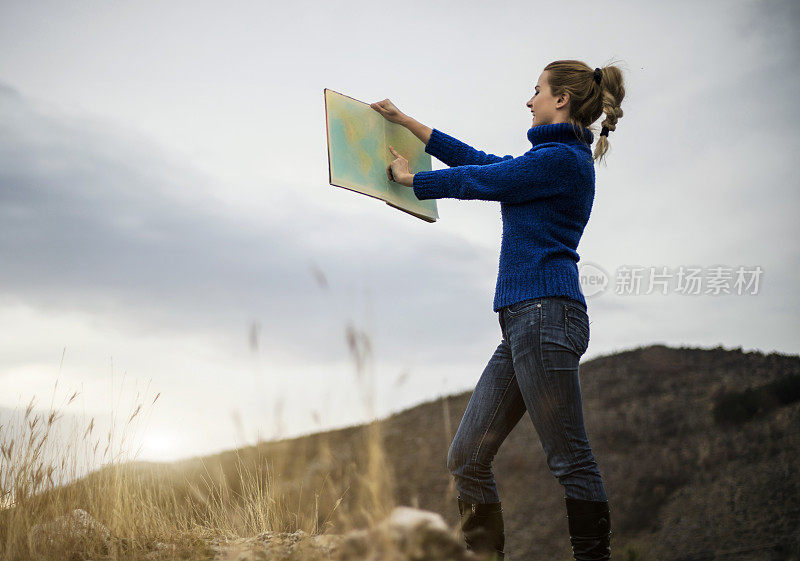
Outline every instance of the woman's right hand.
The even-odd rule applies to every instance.
[[[370,104],[371,107],[378,112],[389,121],[395,123],[402,125],[407,116],[403,113],[387,98],[381,101]]]

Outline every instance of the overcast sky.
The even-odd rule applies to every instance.
[[[582,265],[606,275],[610,286],[587,297],[592,335],[586,358],[653,343],[798,353],[798,184],[793,166],[800,152],[797,2],[574,2],[564,5],[510,1],[487,11],[485,3],[406,2],[401,5],[305,2],[271,3],[137,2],[2,2],[0,19],[0,407],[11,410],[35,398],[43,409],[78,390],[82,395],[64,410],[87,415],[129,415],[138,395],[161,393],[141,433],[142,459],[171,459],[365,421],[370,414],[363,380],[373,377],[378,417],[442,395],[472,389],[501,338],[493,301],[502,227],[498,202],[439,200],[439,221],[431,225],[375,200],[328,184],[324,87],[370,102],[388,98],[409,115],[490,153],[520,155],[530,147],[528,98],[545,64],[571,57],[595,66],[618,62],[625,74],[627,93],[605,166],[598,164],[595,206],[579,247]],[[621,294],[615,286],[625,267],[694,268],[708,278],[716,267],[762,271],[756,293],[705,294],[680,294],[672,278],[666,294],[646,293]],[[360,378],[346,340],[348,324],[370,335],[372,355]]]

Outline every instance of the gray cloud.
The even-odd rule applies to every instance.
[[[395,359],[435,334],[436,346],[459,348],[474,334],[475,309],[457,305],[464,301],[491,303],[491,285],[484,281],[496,272],[496,258],[437,230],[436,225],[414,224],[405,227],[383,222],[384,207],[356,220],[329,214],[307,202],[287,200],[285,206],[254,224],[229,214],[213,200],[214,189],[225,189],[199,173],[161,157],[157,148],[87,123],[43,111],[7,86],[0,89],[0,237],[0,289],[4,298],[21,299],[47,309],[78,309],[120,318],[153,329],[239,330],[245,339],[245,318],[258,319],[265,343],[295,350],[305,360],[323,360],[342,355],[342,318],[334,314],[333,300],[341,300],[348,283],[370,286],[382,327],[391,333],[391,345],[381,350]],[[327,288],[319,285],[319,270],[331,285]],[[323,239],[337,241],[320,246]],[[446,317],[436,310],[449,309]]]
[[[326,184],[323,88],[328,86],[363,99],[390,98],[422,121],[496,154],[527,150],[525,101],[544,63],[569,56],[595,64],[620,60],[627,76],[625,114],[612,137],[608,166],[598,166],[598,191],[579,255],[612,273],[619,265],[763,266],[765,275],[758,296],[599,296],[589,301],[592,336],[587,357],[647,343],[735,346],[797,352],[799,296],[794,285],[800,271],[798,201],[793,158],[800,146],[795,126],[800,91],[797,1],[675,3],[583,2],[570,7],[570,48],[565,52],[564,32],[518,1],[488,21],[480,2],[451,7],[420,2],[397,14],[397,26],[409,30],[399,54],[378,13],[324,6],[254,4],[231,10],[201,1],[192,5],[141,3],[97,6],[39,2],[4,6],[0,34],[0,134],[0,314],[6,321],[0,345],[0,396],[6,406],[18,392],[47,393],[65,345],[64,383],[86,387],[87,407],[103,409],[111,362],[136,377],[153,375],[161,396],[154,435],[173,435],[186,451],[230,446],[226,411],[240,408],[246,423],[261,427],[277,413],[268,403],[286,387],[285,409],[292,432],[312,426],[310,412],[321,412],[322,426],[357,420],[359,403],[346,355],[344,323],[354,317],[374,334],[378,391],[392,407],[472,387],[500,337],[491,309],[501,225],[496,205],[441,201],[442,222],[430,225]],[[393,383],[407,367],[409,382],[401,388]],[[283,22],[264,33],[264,21]],[[341,34],[355,24],[363,34]]]

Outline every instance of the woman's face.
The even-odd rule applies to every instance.
[[[563,94],[557,97],[552,96],[547,76],[548,71],[543,71],[539,78],[535,88],[534,95],[526,104],[533,113],[532,127],[533,126],[563,122],[567,122],[569,94]]]

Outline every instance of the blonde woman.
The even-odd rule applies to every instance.
[[[493,553],[493,559],[504,559],[504,531],[501,506],[491,466],[496,451],[527,410],[537,432],[552,474],[563,487],[571,545],[576,561],[597,561],[610,559],[610,515],[605,487],[585,431],[579,377],[579,362],[589,343],[589,318],[578,275],[578,245],[590,215],[595,192],[594,160],[602,160],[609,147],[608,133],[616,129],[625,92],[622,72],[616,65],[593,69],[579,60],[562,60],[549,63],[538,78],[532,98],[525,104],[532,113],[532,125],[526,133],[533,147],[521,156],[498,156],[480,151],[437,129],[432,129],[405,115],[388,98],[370,105],[388,120],[405,126],[426,145],[425,151],[450,167],[446,169],[412,173],[405,158],[390,147],[395,158],[387,169],[389,179],[413,189],[418,199],[447,198],[499,201],[504,225],[493,309],[498,315],[502,339],[476,385],[448,453],[447,466],[456,483],[461,524],[468,550]],[[594,133],[588,128],[605,113],[595,150],[591,149]]]

